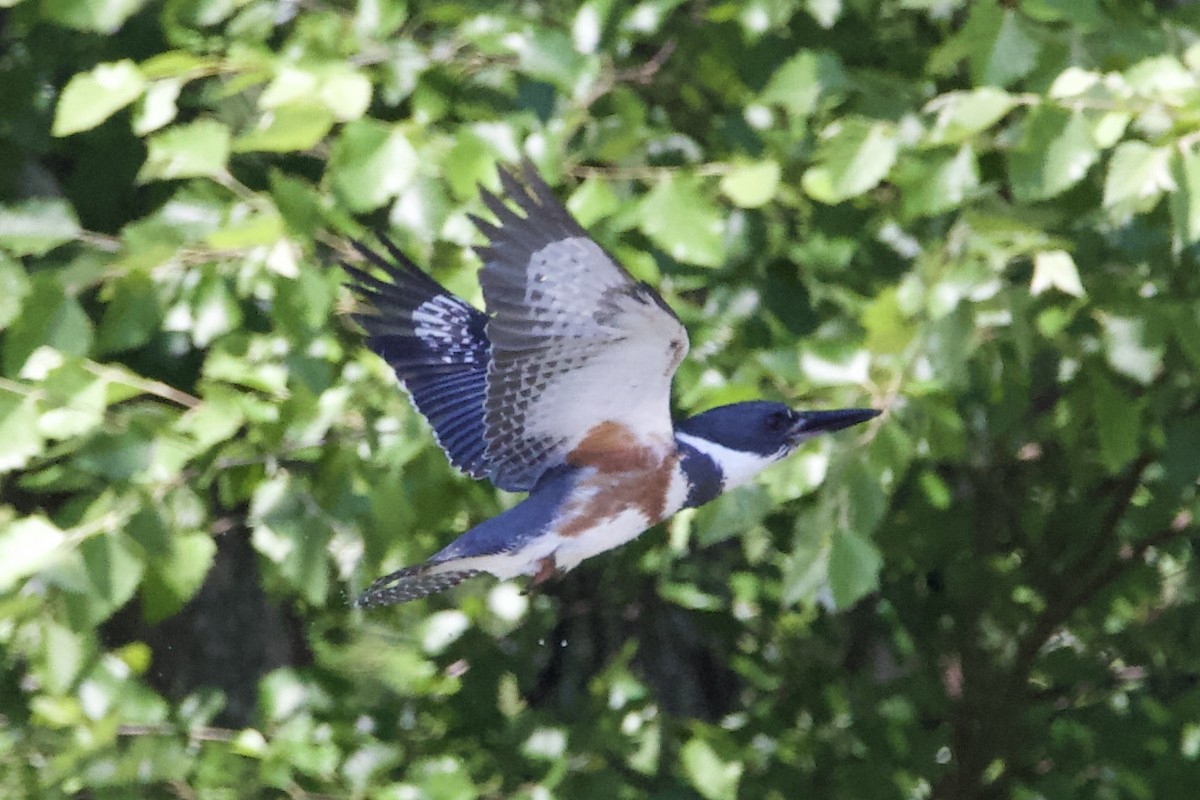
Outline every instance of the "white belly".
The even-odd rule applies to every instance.
[[[562,571],[570,570],[586,559],[624,544],[637,537],[655,522],[647,519],[639,509],[629,508],[601,521],[589,529],[571,537],[555,535],[558,543],[554,551],[555,566]]]
[[[641,507],[632,504],[624,507],[611,507],[603,503],[606,513],[591,517],[589,510],[599,495],[608,492],[621,492],[621,487],[612,485],[584,485],[564,510],[563,518],[547,532],[515,551],[472,558],[458,559],[432,567],[436,571],[445,571],[471,569],[487,572],[503,580],[522,575],[532,576],[544,570],[544,559],[552,558],[555,569],[563,572],[572,569],[588,558],[618,547],[634,539],[654,524],[673,515],[682,508],[687,496],[687,484],[680,467],[675,465],[667,489],[662,516],[651,520]],[[587,520],[586,526],[580,527],[580,520]]]

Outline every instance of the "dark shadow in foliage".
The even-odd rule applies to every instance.
[[[578,708],[586,698],[590,682],[617,659],[631,641],[635,644],[634,673],[650,688],[656,703],[669,715],[714,722],[735,709],[740,681],[728,665],[729,659],[722,638],[702,625],[698,615],[661,598],[653,582],[620,561],[633,555],[625,553],[611,564],[597,563],[583,565],[545,588],[559,603],[559,621],[547,639],[546,659],[527,698],[531,705],[567,709]]]
[[[157,690],[175,701],[201,688],[215,688],[225,694],[225,706],[213,722],[234,728],[250,725],[255,716],[259,679],[276,668],[311,664],[311,655],[304,640],[301,622],[287,606],[274,601],[262,589],[257,556],[251,545],[249,532],[242,527],[216,537],[217,549],[213,565],[199,594],[176,615],[161,623],[147,625],[137,602],[131,603],[109,621],[101,632],[106,647],[118,647],[133,640],[147,643],[154,654],[146,679]]]

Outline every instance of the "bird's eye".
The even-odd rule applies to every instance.
[[[790,427],[793,423],[792,413],[789,411],[780,411],[772,413],[767,419],[766,423],[769,430],[774,433],[781,433]]]

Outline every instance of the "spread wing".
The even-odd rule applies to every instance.
[[[484,413],[486,457],[496,485],[512,490],[529,490],[547,470],[562,464],[594,427],[605,422],[617,423],[638,440],[656,437],[669,442],[673,432],[669,409],[671,379],[688,348],[687,333],[680,321],[652,288],[636,280],[585,233],[526,161],[519,179],[512,171],[500,170],[504,201],[485,191],[482,197],[499,224],[473,219],[489,241],[478,251],[485,264],[480,279],[489,315],[485,332],[492,345]]]
[[[475,479],[491,476],[485,453],[484,405],[490,354],[485,315],[451,293],[419,269],[387,239],[380,237],[391,260],[355,241],[355,247],[370,262],[381,269],[390,280],[384,281],[348,264],[341,265],[354,279],[353,290],[372,307],[369,313],[355,314],[354,318],[368,333],[367,345],[390,364],[419,411],[429,420],[438,442],[454,465]]]

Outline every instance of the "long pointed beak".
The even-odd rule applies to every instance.
[[[805,438],[818,434],[840,430],[873,419],[882,412],[875,409],[837,409],[835,410],[802,412],[795,430],[796,435]]]

